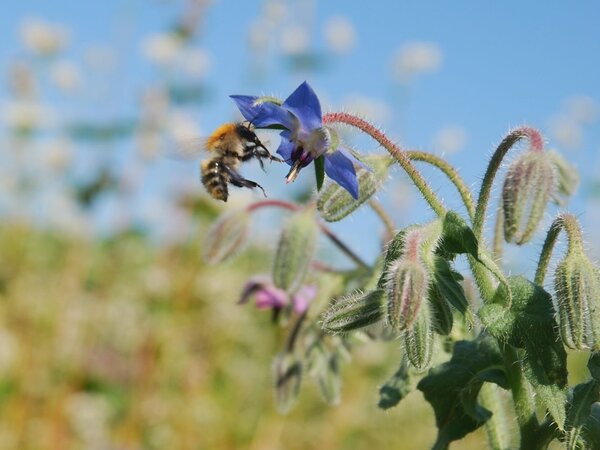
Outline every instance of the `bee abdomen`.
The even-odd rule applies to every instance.
[[[228,197],[228,189],[227,184],[228,180],[222,166],[222,162],[217,159],[206,161],[204,161],[201,166],[201,180],[207,191],[213,198],[226,202]]]

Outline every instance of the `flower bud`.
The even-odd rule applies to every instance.
[[[204,260],[210,264],[214,264],[222,262],[241,250],[246,241],[248,235],[250,216],[245,210],[240,210],[227,213],[221,216],[211,227],[208,231],[203,244],[203,252]]]
[[[362,328],[380,321],[384,316],[384,302],[385,292],[381,289],[377,289],[372,291],[364,292],[357,291],[356,293],[339,299],[331,305],[324,315],[322,325],[323,329],[331,333],[336,333],[347,332]]]
[[[393,162],[391,158],[387,156],[368,156],[364,158],[364,162],[371,170],[358,166],[356,172],[359,188],[359,194],[357,199],[354,199],[348,191],[337,183],[333,182],[329,182],[321,192],[317,200],[317,208],[325,221],[332,222],[339,221],[353,212],[357,209],[382,187],[388,176],[389,169]]]
[[[276,408],[281,414],[285,414],[291,410],[297,399],[300,388],[302,376],[302,364],[295,356],[289,353],[278,354],[274,361],[275,393]]]
[[[427,272],[425,268],[420,262],[406,258],[401,258],[390,269],[387,285],[388,297],[387,319],[389,324],[395,332],[403,331],[412,327],[419,313],[419,311],[428,300],[427,298],[429,281]]]
[[[556,298],[557,298],[561,337],[566,346],[573,349],[591,349],[595,351],[600,350],[600,277],[596,268],[584,253],[580,244],[570,249],[563,261],[557,266],[554,281]]]
[[[557,204],[561,206],[565,205],[569,197],[573,195],[579,184],[580,180],[578,171],[571,165],[556,151],[550,151],[546,153],[554,166],[557,180],[556,187],[551,199]]]
[[[403,333],[404,346],[408,360],[417,370],[424,370],[429,366],[432,357],[434,340],[432,315],[430,309],[430,305],[425,302],[420,308],[412,326]]]
[[[555,181],[554,166],[544,151],[528,151],[520,157],[510,166],[503,186],[502,199],[504,218],[504,232],[506,241],[521,245],[529,241],[533,235],[542,217],[549,199],[554,189]]]
[[[283,229],[279,240],[273,264],[273,281],[276,287],[291,292],[297,291],[304,283],[313,254],[315,250],[317,238],[317,225],[311,209],[294,214]]]

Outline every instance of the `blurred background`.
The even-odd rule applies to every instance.
[[[271,358],[280,348],[281,330],[270,328],[268,315],[234,305],[248,276],[267,270],[277,224],[268,215],[255,225],[255,245],[230,264],[208,268],[200,258],[206,227],[226,208],[207,197],[199,181],[198,162],[178,162],[166,156],[173,141],[207,135],[221,123],[239,118],[228,94],[267,94],[285,98],[304,79],[315,88],[325,111],[342,110],[359,114],[379,125],[406,148],[433,151],[457,166],[473,190],[478,188],[491,152],[510,128],[526,123],[543,131],[548,148],[556,149],[580,170],[580,189],[566,207],[580,217],[594,258],[600,258],[600,132],[598,110],[600,96],[600,27],[600,4],[592,1],[540,5],[513,1],[491,6],[468,0],[459,8],[447,2],[371,2],[264,0],[111,0],[92,2],[29,0],[3,3],[0,28],[0,449],[95,449],[188,448],[192,449],[425,448],[434,440],[434,418],[418,393],[394,410],[377,411],[377,388],[393,372],[398,349],[394,343],[367,345],[357,350],[353,365],[345,367],[341,406],[327,407],[308,386],[297,408],[283,418],[272,406]],[[400,227],[432,217],[402,173],[396,170],[379,197]],[[359,211],[349,220],[331,227],[358,253],[371,262],[381,250],[380,224],[370,211]],[[263,173],[256,163],[248,163],[242,173],[264,186],[271,198],[304,198],[314,190],[312,171],[305,171],[293,185],[282,184],[287,168],[273,164]],[[541,233],[530,250],[507,247],[507,262],[511,272],[530,274],[543,239]],[[450,207],[463,211],[453,189],[426,167],[423,172]],[[226,209],[260,199],[261,193],[235,189]],[[344,137],[361,152],[382,152],[371,142],[351,134]],[[482,435],[474,434],[460,448],[481,448]],[[274,152],[279,137],[268,133],[260,136]],[[546,229],[557,208],[546,216]],[[336,260],[324,250],[323,258]]]

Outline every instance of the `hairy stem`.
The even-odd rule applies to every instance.
[[[447,212],[441,201],[409,159],[403,150],[395,144],[382,132],[368,122],[351,114],[340,112],[324,114],[323,119],[323,124],[342,123],[352,126],[362,131],[367,134],[385,148],[390,154],[400,165],[405,171],[433,210],[440,218]]]
[[[494,229],[493,251],[492,255],[495,260],[498,261],[502,258],[503,250],[503,242],[504,238],[503,233],[503,211],[501,207],[499,207],[496,213],[496,219]]]
[[[510,132],[502,141],[497,148],[488,166],[479,194],[475,215],[473,230],[477,238],[480,239],[482,235],[485,219],[488,204],[494,179],[506,154],[516,143],[525,138],[529,140],[532,151],[542,151],[543,147],[543,140],[541,134],[536,130],[530,127],[520,127]]]
[[[362,267],[370,267],[343,242],[327,226],[320,221],[318,221],[319,228],[324,235],[345,254],[358,265]],[[250,213],[261,208],[268,207],[276,207],[293,211],[300,211],[303,207],[303,206],[288,202],[279,200],[263,200],[250,204],[245,210]]]
[[[297,339],[299,335],[303,323],[307,315],[308,309],[299,316],[294,324],[292,329],[289,334],[285,345],[285,351],[288,353],[293,353]]]
[[[569,242],[569,251],[573,251],[573,249],[582,247],[582,233],[577,219],[571,214],[565,213],[558,216],[553,222],[547,234],[539,259],[534,281],[537,285],[543,285],[548,267],[555,244],[559,235],[562,230],[566,232]]]
[[[406,156],[411,160],[425,162],[434,166],[441,170],[456,187],[467,210],[470,219],[473,221],[475,213],[475,206],[471,192],[462,178],[455,168],[443,159],[429,152],[415,151],[410,150],[405,152]]]

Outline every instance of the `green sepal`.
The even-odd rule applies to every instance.
[[[350,295],[341,298],[332,303],[323,315],[322,326],[324,330],[330,333],[344,333],[352,331],[372,325],[382,320],[385,316],[385,310],[384,306],[385,292],[379,289],[366,292],[356,292]]]
[[[443,221],[442,242],[440,246],[443,250],[449,253],[460,254],[468,254],[478,259],[478,242],[476,236],[463,218],[457,213],[453,211],[448,211],[445,216]]]
[[[394,407],[411,392],[411,379],[408,362],[403,356],[400,366],[393,376],[389,378],[379,390],[380,399],[379,397],[378,407],[384,410]]]
[[[489,418],[491,413],[476,402],[476,398],[483,383],[487,381],[497,383],[503,387],[507,385],[502,369],[503,359],[497,343],[494,339],[488,336],[481,336],[473,341],[456,341],[452,357],[449,361],[431,369],[428,375],[421,380],[417,386],[434,409],[438,434],[434,449],[446,449],[451,442],[462,438],[469,433],[479,428]]]
[[[315,170],[316,182],[317,191],[320,191],[323,185],[325,177],[324,158],[325,156],[321,155],[314,160],[314,166]]]

